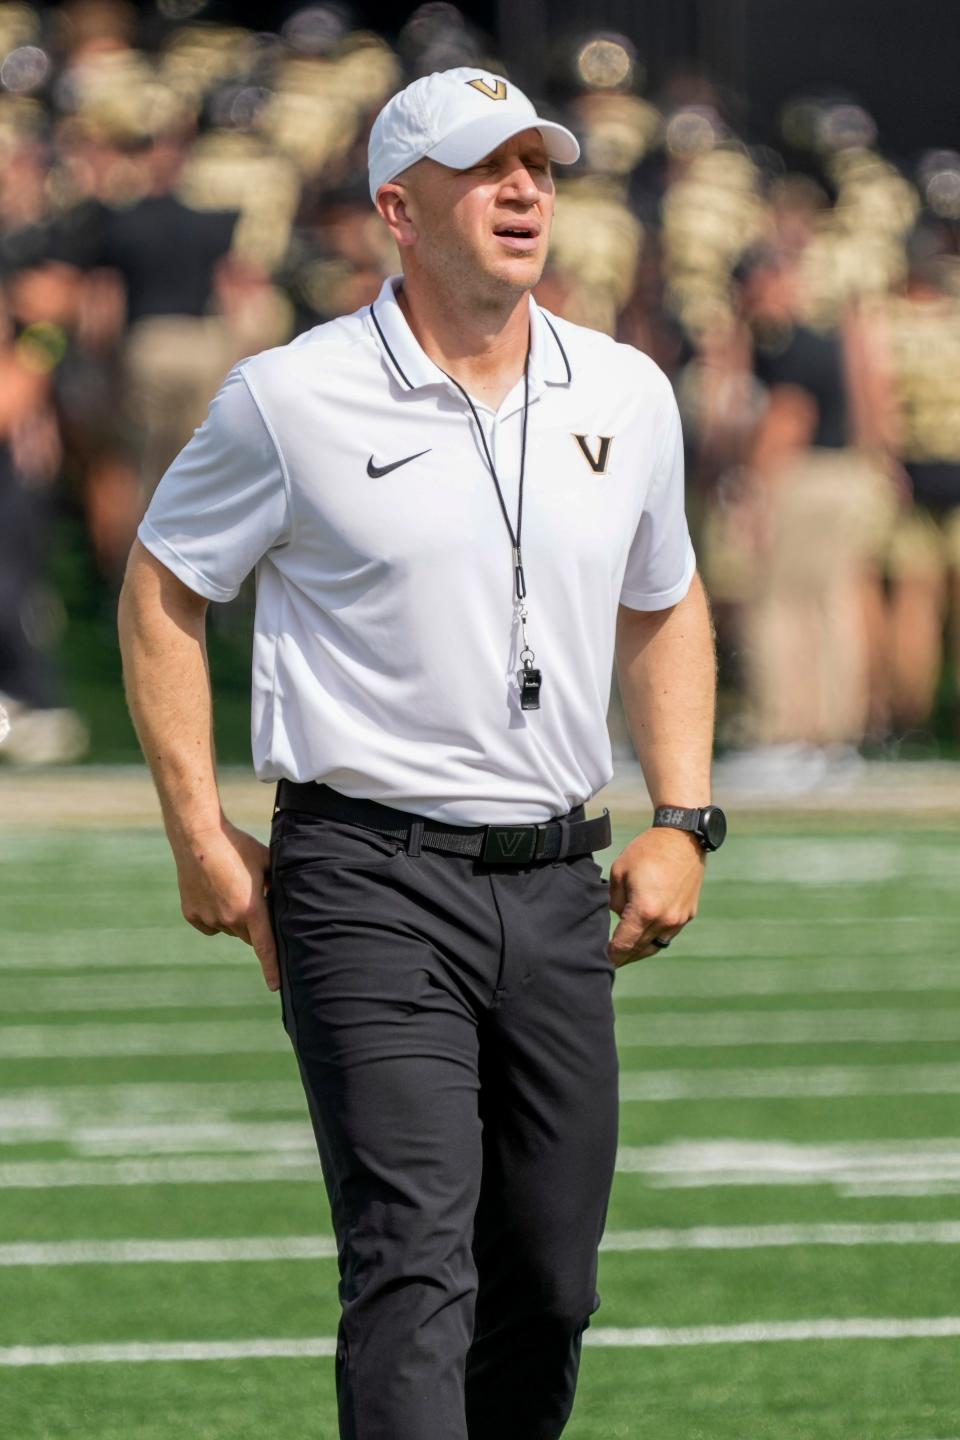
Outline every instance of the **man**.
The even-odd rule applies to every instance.
[[[718,815],[707,811],[713,688],[712,636],[683,517],[679,425],[668,382],[644,356],[548,316],[528,296],[544,265],[554,200],[550,161],[574,161],[577,142],[501,78],[461,68],[417,80],[385,106],[370,137],[370,192],[403,257],[403,281],[388,280],[375,304],[243,364],[229,376],[204,425],[161,483],[131,560],[120,617],[130,703],[160,794],[187,918],[205,933],[228,931],[253,944],[270,988],[279,988],[317,1136],[340,1252],[342,1313],[336,1363],[341,1435],[352,1440],[543,1440],[560,1435],[572,1406],[582,1333],[596,1304],[596,1259],[615,1159],[617,1094],[611,991],[614,965],[655,953],[693,916]],[[255,563],[258,577],[252,730],[258,774],[279,784],[271,852],[222,816],[214,776],[202,627],[206,600],[229,598]],[[619,601],[616,648],[624,697],[647,781],[667,826],[696,825],[705,835],[655,827],[629,844],[605,883],[589,852],[610,842],[608,818],[584,821],[582,803],[611,776],[605,715]],[[622,917],[608,951],[610,904]]]
[[[960,304],[951,279],[956,262],[948,224],[927,221],[918,226],[907,242],[908,271],[900,292],[888,297],[882,322],[893,372],[894,408],[899,424],[898,446],[912,502],[893,535],[888,558],[889,586],[890,710],[895,735],[929,726],[944,668],[944,642],[950,646],[954,695],[960,698],[960,415],[956,401],[960,379]]]

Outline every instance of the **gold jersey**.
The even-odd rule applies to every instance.
[[[903,438],[902,458],[908,465],[935,462],[960,463],[960,300],[940,295],[931,299],[891,298],[887,312],[895,382],[900,407]]]

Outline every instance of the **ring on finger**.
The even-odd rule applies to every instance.
[[[667,949],[671,943],[671,939],[666,939],[662,937],[653,937],[651,943],[659,949]]]

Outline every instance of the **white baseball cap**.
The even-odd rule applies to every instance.
[[[454,169],[467,169],[518,133],[534,127],[540,131],[549,158],[561,164],[576,162],[581,151],[575,136],[563,126],[540,118],[531,102],[512,81],[471,67],[459,67],[422,76],[392,97],[379,113],[371,130],[368,153],[370,194],[375,203],[379,188],[425,156]]]

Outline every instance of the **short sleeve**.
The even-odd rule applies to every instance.
[[[143,545],[187,586],[212,601],[227,601],[236,595],[244,578],[267,551],[287,541],[290,527],[289,486],[283,462],[271,429],[241,369],[232,370],[210,405],[208,416],[162,477],[137,533]]]
[[[639,523],[630,547],[619,602],[632,609],[652,611],[672,607],[685,596],[695,573],[696,562],[685,516],[684,464],[682,431],[679,413],[672,391],[668,391],[668,411],[664,438]]]

